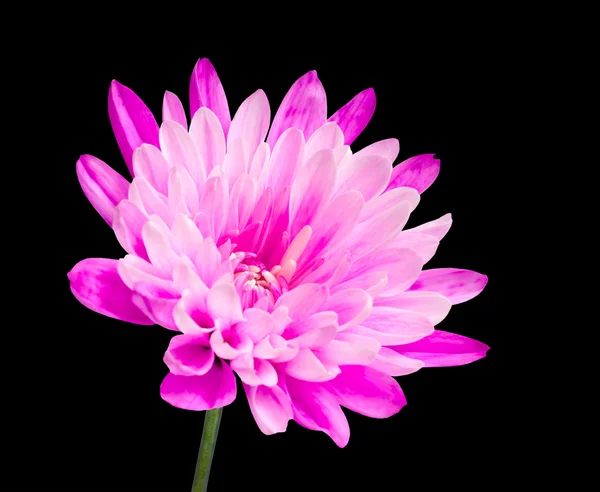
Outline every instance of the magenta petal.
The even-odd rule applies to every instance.
[[[215,360],[214,352],[207,345],[207,340],[205,336],[189,335],[184,334],[173,337],[166,352],[163,359],[172,374],[184,376],[198,376],[206,374],[212,367]]]
[[[233,402],[236,395],[236,384],[235,377],[229,365],[217,359],[211,369],[205,374],[201,376],[180,376],[169,373],[162,382],[160,389],[161,397],[173,406],[184,409],[200,411],[223,407]]]
[[[305,139],[309,138],[315,131],[326,123],[327,103],[324,89],[315,71],[311,71],[298,79],[292,86],[284,98],[275,116],[266,142],[273,148],[280,135],[289,128],[296,127],[303,132]]]
[[[76,298],[86,307],[100,314],[132,323],[146,325],[154,324],[132,301],[132,292],[122,281],[117,271],[118,260],[99,258],[89,258],[78,262],[68,274],[71,290]]]
[[[343,132],[345,137],[344,142],[347,145],[351,145],[358,136],[365,128],[371,119],[375,110],[376,104],[376,98],[374,90],[371,87],[358,94],[329,118],[328,121],[336,122]]]
[[[184,108],[179,98],[173,92],[166,91],[164,96],[162,110],[163,122],[168,120],[177,122],[187,130],[187,121]]]
[[[389,184],[385,191],[402,186],[406,186],[414,188],[420,193],[424,192],[435,180],[439,173],[440,167],[440,163],[439,159],[435,159],[431,153],[412,157],[400,163],[393,168]]]
[[[115,208],[121,200],[126,199],[128,191],[129,185],[128,181],[101,160],[90,155],[82,155],[76,165],[76,171],[78,179],[84,193],[90,202],[106,222],[111,226],[113,221]]]
[[[246,393],[251,411],[259,428],[264,434],[269,435],[285,431],[289,420],[293,418],[293,413],[289,396],[278,386],[267,387],[263,385],[257,386],[249,386],[244,384],[244,388]]]
[[[227,100],[224,89],[214,67],[208,59],[204,58],[199,60],[194,68],[191,78],[190,85],[190,107],[192,120],[198,108],[206,107],[212,111],[218,118],[223,129],[223,132],[226,136],[231,122],[231,118]]]
[[[459,335],[447,332],[436,330],[429,336],[413,343],[403,345],[390,348],[403,355],[410,358],[423,361],[425,367],[440,367],[464,365],[480,359],[484,357],[489,347],[481,342]]]
[[[124,159],[132,175],[134,175],[132,163],[133,151],[145,142],[159,147],[158,125],[152,113],[139,97],[130,89],[113,79],[109,91],[108,108],[111,125]]]
[[[292,401],[294,420],[304,427],[313,430],[319,430],[330,436],[339,447],[345,447],[349,441],[350,431],[347,420],[339,405],[336,397],[324,389],[322,384],[306,382],[287,377],[287,389]]]
[[[475,297],[483,290],[486,285],[488,280],[487,276],[473,271],[467,270],[448,268],[432,269],[423,271],[409,290],[426,291],[430,291],[437,292],[448,298],[454,304],[458,304],[469,300]]]
[[[369,367],[361,366],[345,366],[341,374],[329,384],[339,403],[343,406],[363,415],[373,418],[387,418],[397,413],[406,403],[406,399],[397,381],[390,376]]]

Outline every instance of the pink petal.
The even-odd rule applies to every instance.
[[[308,283],[299,286],[281,295],[275,304],[275,308],[282,306],[287,307],[290,318],[295,319],[301,319],[309,316],[314,313],[318,312],[326,301],[329,295],[329,290],[326,286],[319,284],[309,284]]]
[[[232,188],[234,184],[241,175],[247,173],[248,167],[248,160],[249,156],[248,151],[248,147],[246,143],[243,139],[236,139],[228,144],[227,154],[225,156],[224,161],[222,166],[223,172],[227,178],[230,188]]]
[[[184,335],[173,336],[163,359],[172,374],[182,376],[200,376],[206,374],[213,366],[215,359],[214,353],[206,344],[205,338],[193,335]]]
[[[207,312],[206,305],[206,294],[202,292],[188,291],[183,292],[181,299],[176,304],[173,310],[172,315],[177,328],[183,333],[198,336],[202,336],[209,340],[208,334],[212,333],[216,329],[213,321]]]
[[[330,117],[328,121],[332,121],[337,122],[344,134],[345,138],[344,144],[350,145],[366,127],[371,119],[375,110],[376,104],[376,98],[374,90],[371,87],[358,94]]]
[[[420,258],[416,253],[408,249],[390,248],[377,249],[355,261],[350,272],[345,280],[347,282],[355,278],[362,278],[369,275],[370,272],[378,271],[387,273],[387,281],[384,293],[388,294],[402,292],[411,286],[417,278],[421,271],[422,263]],[[341,288],[344,284],[337,287]],[[355,281],[352,285],[356,285]]]
[[[200,107],[207,107],[218,117],[224,133],[226,135],[229,129],[231,119],[227,100],[224,89],[216,72],[212,64],[206,57],[199,60],[195,66],[191,77],[190,86],[190,107],[192,119]]]
[[[318,254],[322,254],[330,244],[337,246],[339,240],[346,237],[355,227],[364,202],[362,195],[357,191],[350,191],[333,199],[313,225],[313,233],[307,246],[300,258],[298,262],[299,267],[304,263],[315,258]]]
[[[118,261],[117,270],[123,281],[128,287],[133,290],[136,283],[143,282],[155,284],[159,288],[171,292],[178,293],[170,279],[170,273],[167,275],[155,266],[148,262],[134,255],[127,255]]]
[[[233,118],[229,132],[227,136],[227,145],[239,138],[243,139],[247,143],[250,157],[252,158],[258,146],[266,137],[270,122],[270,109],[268,100],[266,95],[263,91],[259,89],[245,100],[241,105]]]
[[[328,363],[320,360],[310,348],[301,348],[295,358],[289,361],[285,366],[285,370],[287,374],[299,380],[315,382],[324,382],[335,378],[340,372],[339,367],[332,363]]]
[[[374,369],[390,376],[404,376],[415,372],[424,367],[424,363],[420,360],[412,359],[403,355],[388,347],[381,347],[375,359],[369,366]]]
[[[487,276],[473,271],[450,268],[444,268],[440,269],[432,269],[423,271],[409,290],[438,292],[449,299],[453,305],[468,301],[476,296],[483,290],[486,285],[488,280]]]
[[[343,193],[347,191],[356,190],[360,191],[366,202],[379,195],[384,191],[389,181],[392,170],[392,164],[387,158],[380,156],[361,156],[355,155],[350,158],[348,163],[340,167],[338,174],[338,186],[337,193]]]
[[[406,399],[397,381],[385,374],[368,367],[358,366],[349,366],[344,368],[341,374],[329,384],[339,403],[343,406],[363,415],[373,418],[387,418],[397,413],[406,403]]]
[[[419,314],[427,317],[432,324],[435,325],[442,321],[448,314],[452,304],[446,297],[436,292],[402,292],[395,295],[386,297],[379,297],[375,299],[375,306],[383,306],[392,307]]]
[[[199,245],[203,242],[203,238],[195,223],[187,216],[183,214],[177,214],[174,219],[173,224],[171,228],[173,245],[179,254],[184,254],[189,258],[193,258]]]
[[[352,325],[358,324],[368,317],[372,307],[372,300],[371,296],[361,289],[356,288],[352,289],[348,289],[337,292],[330,296],[323,309],[337,313],[340,330],[343,330]]]
[[[452,223],[452,218],[451,214],[445,214],[445,215],[436,220],[425,223],[417,227],[408,230],[405,232],[417,233],[421,233],[431,235],[435,237],[440,241],[446,235],[450,228]]]
[[[246,353],[237,357],[231,361],[231,367],[239,376],[244,384],[254,386],[266,386],[271,387],[276,385],[278,381],[278,376],[276,371],[271,363],[265,360],[259,359],[255,359],[250,353]]]
[[[220,284],[212,287],[207,296],[207,308],[213,319],[221,319],[228,323],[233,324],[244,320],[242,313],[240,300],[236,290],[233,285],[227,284]]]
[[[289,420],[293,418],[293,413],[289,395],[278,386],[268,387],[263,385],[259,386],[252,386],[244,385],[251,411],[259,428],[264,434],[269,435],[285,431]]]
[[[305,138],[309,138],[317,129],[326,123],[327,103],[324,89],[315,71],[311,71],[298,79],[292,86],[284,98],[274,118],[267,141],[272,149],[280,135],[289,128],[295,127],[302,131]]]
[[[189,410],[208,410],[225,406],[233,402],[236,395],[236,381],[231,368],[224,362],[216,360],[211,369],[205,374],[201,376],[180,376],[169,373],[163,381],[160,388],[161,396],[164,400],[176,407]]]
[[[222,261],[221,256],[212,238],[205,238],[202,243],[197,245],[196,257],[193,259],[198,273],[203,282],[209,287],[211,287],[218,280]]]
[[[380,343],[370,337],[345,332],[339,333],[336,339],[332,340],[328,345],[317,350],[317,353],[321,360],[325,360],[329,363],[341,366],[344,365],[369,365],[374,361],[381,348]]]
[[[126,163],[132,175],[134,175],[132,164],[133,151],[145,142],[159,147],[158,126],[154,117],[148,108],[143,102],[132,90],[113,80],[110,86],[108,104],[109,118],[120,149]]]
[[[277,331],[276,322],[269,312],[254,308],[248,308],[243,313],[245,320],[236,325],[236,329],[238,333],[247,335],[255,343],[261,340],[270,334]]]
[[[419,255],[423,264],[427,263],[434,255],[439,245],[439,239],[432,235],[415,232],[411,232],[409,229],[405,231],[401,231],[395,239],[388,243],[389,246],[393,248],[410,249]]]
[[[162,297],[160,293],[154,297],[150,292],[137,293],[138,290],[142,290],[148,287],[153,287],[153,285],[145,285],[141,282],[134,285],[136,291],[132,298],[135,305],[149,318],[155,323],[163,327],[171,330],[178,331],[178,328],[173,317],[173,311],[179,299]]]
[[[217,356],[223,359],[234,359],[242,355],[250,355],[253,347],[252,341],[246,335],[240,334],[234,329],[227,328],[222,330],[218,328],[213,331],[210,337],[210,346]]]
[[[420,196],[417,191],[412,188],[406,187],[399,187],[376,197],[366,203],[362,210],[359,222],[364,222],[384,212],[391,207],[404,202],[408,202],[410,208],[410,212],[414,211],[420,200]]]
[[[106,316],[137,324],[150,325],[154,323],[138,309],[132,302],[132,292],[122,281],[117,271],[117,260],[98,258],[90,258],[78,262],[68,274],[71,290],[74,295],[83,305],[92,310]]]
[[[201,108],[193,117],[191,121],[189,133],[204,164],[207,177],[213,168],[222,164],[226,151],[225,135],[217,117],[209,108]]]
[[[173,92],[166,91],[164,96],[162,110],[163,122],[168,120],[176,122],[187,130],[187,121],[184,108],[179,98]]]
[[[294,419],[301,425],[309,429],[322,431],[329,435],[339,447],[345,447],[349,440],[350,432],[347,420],[338,403],[337,398],[323,388],[322,384],[301,381],[291,378],[287,378],[287,387],[292,403]]]
[[[112,225],[115,209],[119,202],[127,197],[129,183],[123,177],[102,161],[90,155],[82,155],[76,165],[76,171],[78,179],[84,193],[90,202],[106,222],[110,225]]]
[[[242,174],[236,181],[232,189],[229,199],[229,208],[228,225],[227,230],[243,230],[246,226],[255,208],[257,193],[257,184],[255,179],[246,174]],[[235,215],[235,219],[230,218]]]
[[[358,224],[353,230],[351,235],[343,244],[343,248],[348,249],[354,258],[359,258],[371,252],[376,248],[394,238],[398,235],[408,220],[410,213],[410,206],[408,202],[401,202],[369,220]]]
[[[200,226],[196,217],[196,222],[204,236],[212,235],[215,240],[219,238],[226,223],[227,214],[223,212],[227,209],[229,192],[228,188],[227,181],[224,177],[219,175],[208,179],[202,196],[199,209],[203,211],[202,213],[206,215],[211,232],[210,234],[205,233]]]
[[[307,317],[291,323],[284,330],[283,335],[287,340],[295,339],[300,348],[311,348],[320,347],[328,344],[335,336],[338,330],[337,313],[330,311],[323,311],[311,315]]]
[[[390,348],[409,358],[420,360],[424,362],[425,367],[440,367],[464,365],[484,357],[489,347],[482,343],[464,336],[438,330],[427,337],[413,343]]]
[[[417,314],[393,308],[374,306],[368,319],[363,322],[361,326],[349,328],[354,333],[372,337],[385,346],[410,343],[423,338],[433,333],[434,328],[432,323],[425,317]]]
[[[206,180],[206,170],[199,153],[196,148],[194,142],[184,127],[173,121],[166,121],[161,125],[159,135],[162,153],[167,159],[171,166],[181,166],[186,169],[196,187],[202,186]]]
[[[134,151],[133,158],[133,167],[135,176],[139,176],[145,178],[152,186],[157,191],[166,196],[168,191],[168,177],[170,165],[166,160],[160,150],[153,145],[143,144]]]
[[[398,164],[393,170],[386,191],[397,187],[406,186],[414,188],[420,193],[424,192],[435,180],[439,174],[440,166],[440,160],[433,158],[434,154],[425,154],[412,157]]]
[[[157,191],[145,178],[139,176],[134,178],[132,183],[129,188],[128,196],[129,200],[136,204],[140,210],[144,212],[148,215],[157,215],[167,224],[171,224],[173,218],[166,197]]]
[[[384,157],[393,163],[398,156],[400,148],[399,142],[396,138],[392,138],[376,142],[364,148],[356,153],[355,156],[361,156],[359,157],[376,155]]]
[[[147,253],[151,263],[166,275],[173,272],[173,270],[180,262],[179,257],[172,248],[172,233],[158,216],[152,216],[143,227],[142,234]]]
[[[199,196],[197,186],[193,179],[186,168],[182,166],[176,165],[170,169],[168,184],[168,202],[171,213],[181,213],[192,216],[199,211]]]
[[[275,196],[282,192],[286,187],[291,187],[298,168],[303,160],[305,144],[305,140],[301,131],[297,128],[291,128],[282,133],[272,151],[269,165],[267,169],[269,173],[268,178],[267,186],[271,188]]]
[[[336,167],[331,149],[324,149],[316,153],[302,167],[292,185],[290,199],[290,213],[291,235],[294,238],[303,226],[310,225],[329,202],[336,179]]]
[[[128,200],[122,200],[116,208],[113,223],[113,227],[116,237],[123,248],[129,253],[134,254],[144,259],[148,259],[145,247],[142,240],[142,229],[148,218],[134,203]]]
[[[305,160],[309,159],[316,153],[325,149],[333,150],[342,147],[344,143],[344,135],[341,129],[335,122],[331,122],[324,125],[314,132],[307,142],[305,152]]]

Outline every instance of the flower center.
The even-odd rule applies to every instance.
[[[253,253],[235,253],[238,258],[242,257],[240,262],[236,267],[234,271],[235,285],[241,300],[244,309],[254,306],[259,300],[264,299],[262,302],[267,304],[263,307],[272,307],[279,297],[288,290],[288,285],[285,277],[281,275],[281,267],[278,265],[269,270],[266,267]]]
[[[279,297],[288,290],[288,285],[296,271],[298,259],[306,248],[312,234],[311,226],[304,226],[290,244],[281,258],[279,263],[268,270],[265,264],[258,259],[256,254],[247,252],[236,252],[232,254],[237,261],[234,271],[235,284],[244,309],[254,306],[257,302],[261,302],[261,308],[271,309]]]

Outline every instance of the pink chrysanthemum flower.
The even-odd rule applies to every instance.
[[[190,91],[191,122],[189,128],[181,101],[172,93],[166,92],[160,129],[149,109],[131,90],[114,81],[110,87],[109,114],[116,138],[134,180],[130,183],[95,156],[83,155],[77,164],[77,175],[86,196],[114,231],[127,256],[118,260],[89,258],[78,263],[69,274],[73,293],[86,307],[105,315],[136,324],[156,324],[181,333],[172,338],[164,359],[170,371],[161,385],[161,397],[176,407],[201,411],[231,404],[236,395],[235,372],[241,380],[259,429],[268,434],[284,431],[290,418],[307,428],[326,432],[339,447],[347,445],[350,429],[340,406],[374,418],[390,417],[407,402],[394,376],[407,375],[423,367],[461,365],[484,357],[488,346],[465,337],[433,329],[455,304],[471,299],[483,289],[488,278],[475,272],[450,268],[422,270],[451,226],[450,214],[410,230],[403,229],[421,196],[439,174],[439,162],[431,155],[417,156],[391,167],[400,150],[397,139],[379,141],[353,154],[349,146],[372,118],[376,96],[371,88],[360,93],[328,119],[325,92],[315,72],[306,73],[289,90],[271,123],[268,97],[260,89],[245,100],[231,120],[225,92],[211,63],[203,58],[193,70]]]

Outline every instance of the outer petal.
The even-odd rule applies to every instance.
[[[166,91],[164,96],[162,110],[163,121],[169,120],[174,121],[178,123],[187,130],[187,121],[184,108],[179,98],[172,92]]]
[[[180,376],[169,373],[163,381],[160,388],[161,396],[164,400],[176,407],[189,410],[208,410],[225,406],[233,402],[236,395],[236,384],[234,375],[230,367],[226,363],[217,360],[212,367],[204,376]]]
[[[121,152],[130,171],[133,176],[132,158],[133,151],[143,143],[148,143],[159,147],[158,126],[154,117],[143,101],[131,90],[113,79],[109,91],[108,108],[110,121]]]
[[[448,314],[452,305],[448,298],[436,292],[402,292],[392,296],[384,297],[377,297],[375,300],[375,306],[386,306],[413,312],[427,317],[431,323],[435,325],[442,321]]]
[[[373,418],[387,418],[397,413],[407,402],[398,382],[391,377],[372,368],[363,366],[346,366],[338,377],[328,384],[341,405],[363,415]]]
[[[426,291],[430,291],[437,292],[448,298],[454,304],[458,304],[469,300],[475,297],[483,290],[486,285],[488,280],[487,276],[473,271],[449,268],[433,269],[423,271],[409,290]]]
[[[268,387],[263,385],[259,386],[252,386],[244,385],[251,411],[259,428],[264,434],[269,435],[285,431],[289,420],[293,418],[293,413],[290,399],[286,392],[278,386]]]
[[[464,365],[484,357],[489,347],[482,343],[464,336],[438,330],[427,337],[413,343],[390,348],[407,357],[423,361],[426,367],[439,367]]]
[[[122,200],[116,208],[113,223],[113,227],[116,237],[123,248],[129,253],[134,254],[144,259],[148,259],[145,247],[142,240],[142,229],[148,218],[134,203],[129,200]]]
[[[315,130],[324,125],[326,121],[327,105],[325,92],[315,70],[304,75],[294,83],[284,98],[274,118],[267,141],[272,149],[281,134],[290,127],[298,127],[304,134],[305,139],[309,138]]]
[[[391,162],[393,163],[399,154],[400,146],[399,142],[396,138],[388,139],[376,142],[362,149],[355,154],[357,156],[366,156],[377,155],[385,157]]]
[[[154,324],[132,301],[132,292],[122,281],[117,271],[118,260],[99,258],[91,258],[80,261],[68,274],[71,290],[76,298],[85,306],[94,311],[107,316],[136,324],[149,325]]]
[[[409,229],[404,232],[421,233],[431,235],[435,237],[440,241],[446,235],[450,228],[452,224],[452,216],[448,213],[438,219],[423,224],[417,227]]]
[[[168,193],[168,178],[170,165],[165,158],[159,149],[152,145],[144,144],[134,151],[133,158],[133,167],[135,176],[140,176],[146,179],[157,191],[166,196]]]
[[[376,102],[375,92],[371,87],[357,94],[357,95],[330,117],[328,121],[336,122],[344,133],[344,143],[350,146],[358,136],[365,128],[371,119],[375,110]]]
[[[270,119],[270,106],[266,95],[263,91],[259,89],[245,100],[241,105],[232,120],[230,130],[227,136],[227,145],[239,138],[243,139],[248,146],[249,154],[250,158],[252,158],[259,144],[264,141],[269,127]]]
[[[78,179],[84,193],[90,202],[108,224],[112,226],[115,208],[121,200],[127,198],[129,183],[123,177],[102,161],[90,155],[82,155],[76,165],[76,171]]]
[[[194,68],[191,78],[190,85],[190,107],[192,120],[198,108],[206,107],[212,111],[218,118],[223,129],[224,134],[227,135],[231,121],[231,117],[225,92],[218,76],[211,62],[206,58],[199,60]]]
[[[184,376],[198,376],[206,374],[213,366],[215,359],[214,352],[207,345],[205,336],[187,335],[184,334],[173,337],[166,352],[163,359],[172,374]]]
[[[393,169],[389,184],[385,191],[401,186],[408,186],[414,188],[420,193],[424,192],[435,180],[439,174],[440,166],[440,160],[433,158],[434,154],[426,154],[412,157],[400,163]]]
[[[212,169],[222,164],[226,151],[226,146],[225,135],[217,117],[209,108],[201,108],[193,115],[190,126],[189,133],[205,166],[206,174],[208,176]]]
[[[391,376],[404,376],[415,372],[424,367],[424,363],[420,360],[412,359],[401,354],[388,347],[381,347],[375,359],[370,365],[371,368]]]
[[[375,306],[372,310],[371,315],[360,326],[350,328],[349,331],[374,338],[384,346],[395,345],[414,342],[431,334],[434,330],[433,325],[426,317],[413,313],[392,308]]]
[[[294,419],[301,425],[309,429],[322,431],[331,437],[339,447],[345,447],[349,440],[350,432],[347,420],[337,401],[336,397],[323,388],[321,384],[301,381],[288,377],[287,382],[288,393],[291,397]]]
[[[349,162],[339,169],[338,178],[338,188],[337,193],[341,193],[352,190],[356,190],[360,191],[366,202],[379,195],[384,191],[392,173],[392,164],[387,158],[380,156],[352,156]]]

